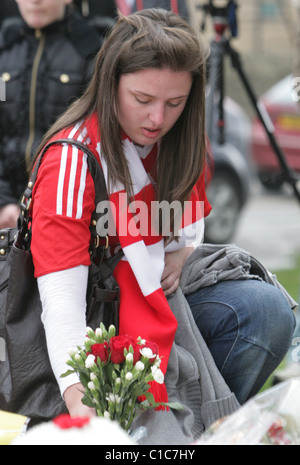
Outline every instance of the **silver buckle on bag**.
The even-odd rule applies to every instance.
[[[98,248],[100,244],[100,236],[97,235],[96,239],[95,240],[95,248]],[[107,250],[109,246],[109,237],[107,234],[105,238],[106,243],[105,246],[105,250]]]

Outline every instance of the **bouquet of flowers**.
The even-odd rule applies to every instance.
[[[158,353],[158,347],[155,343],[147,342],[140,337],[136,339],[129,335],[115,335],[116,329],[111,325],[108,331],[102,323],[99,328],[94,331],[88,327],[84,348],[79,347],[69,350],[70,359],[67,363],[72,369],[65,373],[62,377],[77,373],[84,388],[84,396],[82,402],[86,405],[95,409],[98,416],[117,421],[125,431],[129,430],[135,417],[142,411],[148,409],[155,409],[160,406],[181,409],[180,403],[156,403],[153,394],[149,392],[149,382],[164,383],[164,375],[160,368],[161,359]]]

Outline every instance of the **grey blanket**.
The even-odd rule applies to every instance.
[[[170,401],[182,402],[183,410],[179,411],[158,412],[148,411],[140,415],[134,423],[134,429],[144,425],[147,430],[147,436],[142,443],[152,445],[178,445],[191,444],[213,423],[220,418],[230,415],[240,407],[235,395],[231,393],[216,365],[195,323],[185,296],[201,288],[215,284],[220,281],[226,280],[255,279],[264,280],[282,289],[289,300],[293,309],[297,304],[279,284],[274,276],[270,275],[260,263],[246,252],[233,245],[223,246],[217,246],[204,244],[195,251],[187,262],[183,270],[181,281],[181,286],[169,299],[169,303],[178,321],[178,328],[169,361],[168,370],[165,379]]]

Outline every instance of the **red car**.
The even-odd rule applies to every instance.
[[[260,101],[263,102],[269,114],[275,129],[275,133],[278,143],[285,155],[289,166],[295,171],[300,173],[300,104],[295,90],[292,76],[287,76],[273,87],[261,97]],[[268,138],[262,125],[258,119],[254,119],[252,126],[252,156],[260,179],[265,186],[273,189],[281,187],[284,181],[279,175],[281,172],[279,163],[276,155],[270,145]]]

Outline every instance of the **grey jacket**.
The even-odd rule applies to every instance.
[[[148,434],[143,443],[150,445],[178,445],[191,444],[213,423],[220,418],[230,415],[240,407],[235,395],[231,393],[216,365],[195,323],[189,306],[184,296],[199,289],[216,283],[223,280],[256,279],[264,280],[282,289],[290,300],[291,308],[296,307],[296,303],[279,284],[274,276],[270,275],[260,263],[246,252],[233,245],[217,246],[204,244],[195,251],[187,262],[183,270],[181,281],[181,286],[169,299],[169,303],[178,321],[178,328],[169,361],[168,370],[165,379],[170,401],[183,403],[183,410],[179,411],[158,412],[148,411],[140,415],[134,423],[134,428],[145,426]]]
[[[195,252],[184,268],[181,280],[181,285],[186,295],[190,294],[201,288],[212,286],[220,281],[231,280],[243,280],[254,279],[264,281],[280,289],[286,297],[292,309],[296,308],[298,304],[287,292],[278,281],[275,275],[271,274],[259,261],[247,252],[233,244],[225,245],[202,244]]]

